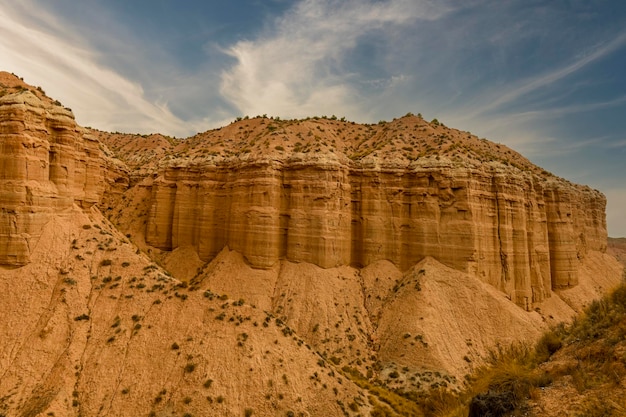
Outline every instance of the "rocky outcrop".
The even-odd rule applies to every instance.
[[[75,204],[86,208],[97,203],[106,210],[118,207],[126,189],[137,184],[152,189],[147,211],[137,214],[145,219],[145,243],[168,252],[180,247],[193,248],[204,262],[213,259],[225,246],[241,253],[254,268],[271,268],[279,259],[309,263],[325,268],[347,265],[363,267],[380,260],[389,260],[403,271],[429,256],[448,266],[473,275],[505,292],[517,304],[528,309],[548,296],[552,290],[577,286],[579,263],[589,250],[606,250],[605,199],[601,193],[552,176],[504,147],[411,115],[390,123],[366,126],[335,120],[278,121],[265,118],[249,119],[181,141],[157,135],[110,134],[76,126],[71,112],[23,83],[0,98],[0,193],[3,203],[0,219],[0,264],[17,266],[28,263],[31,249],[51,213],[63,212]]]
[[[100,201],[105,187],[103,172],[104,160],[99,149],[100,145],[96,138],[87,134],[77,126],[70,110],[42,99],[27,89],[0,96],[0,198],[2,205],[0,216],[0,264],[18,266],[28,263],[32,247],[52,213],[59,213],[70,208],[75,203],[83,207],[88,207]]]
[[[146,242],[165,251],[184,246],[193,246],[203,260],[210,260],[225,246],[242,253],[251,265],[258,268],[269,268],[280,259],[312,263],[325,268],[346,265],[366,266],[379,260],[389,260],[404,271],[428,255],[457,270],[470,273],[504,291],[519,305],[527,308],[549,296],[551,290],[577,285],[578,261],[590,250],[606,250],[606,229],[604,215],[605,199],[601,193],[551,177],[546,178],[498,163],[487,163],[480,166],[457,163],[445,159],[423,158],[403,166],[371,158],[366,162],[354,162],[342,157],[293,155],[283,160],[267,159],[235,160],[229,163],[197,165],[169,164],[153,182],[151,207],[146,230]]]

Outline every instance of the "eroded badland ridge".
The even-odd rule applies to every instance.
[[[406,410],[349,379],[342,368],[348,366],[386,387],[415,392],[443,386],[455,389],[494,344],[536,338],[549,324],[568,319],[581,307],[619,282],[623,267],[606,253],[605,197],[599,192],[550,175],[508,148],[412,115],[374,125],[360,125],[331,117],[289,121],[261,117],[241,119],[225,127],[182,140],[162,136],[109,133],[77,126],[70,110],[10,74],[0,72],[0,190],[2,197],[0,228],[0,289],[7,300],[0,307],[0,411],[10,415],[314,415],[406,414]]]

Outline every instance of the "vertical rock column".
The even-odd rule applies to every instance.
[[[227,184],[228,173],[216,166],[204,168],[203,174],[197,182],[197,199],[198,209],[194,232],[197,237],[192,244],[196,244],[198,254],[201,259],[211,259],[219,253],[227,243],[230,213],[231,191]]]
[[[81,206],[85,208],[93,205],[99,203],[105,189],[104,162],[100,152],[98,139],[88,134],[83,134],[80,142],[82,146],[82,152],[78,152],[76,156],[75,164],[74,187],[72,191],[72,195],[75,201]]]
[[[440,253],[435,255],[442,263],[458,270],[467,272],[470,260],[474,257],[476,236],[470,209],[470,200],[469,181],[471,174],[465,169],[442,169],[439,174],[433,172],[429,175],[435,178],[437,189],[436,195],[439,201],[440,220],[439,225],[439,239]]]
[[[498,228],[497,232],[500,245],[500,259],[502,266],[504,292],[509,294],[514,302],[524,308],[529,309],[532,305],[532,296],[529,249],[528,240],[528,227],[530,222],[526,208],[531,196],[524,192],[528,186],[523,175],[509,175],[505,172],[494,174],[494,190],[498,220]]]
[[[540,302],[550,297],[552,287],[551,284],[551,273],[547,219],[542,183],[535,177],[529,177],[525,188],[526,200],[525,204],[527,220],[527,227],[526,229],[529,261],[531,291],[533,303]]]
[[[576,237],[573,225],[573,214],[571,196],[571,190],[566,189],[558,184],[553,184],[544,190],[544,194],[546,205],[547,221],[549,245],[551,268],[551,280],[553,289],[558,289],[572,287],[578,284],[577,258]]]
[[[431,256],[443,263],[454,268],[465,270],[474,250],[474,237],[470,209],[468,204],[467,173],[461,173],[458,177],[450,172],[442,172],[435,169],[424,169],[416,171],[385,170],[353,171],[351,182],[358,185],[359,193],[358,210],[353,212],[354,221],[352,226],[359,228],[353,234],[353,244],[357,244],[361,249],[357,263],[366,265],[375,261],[385,259],[394,263],[404,270],[415,264],[426,256]]]
[[[470,190],[468,199],[474,228],[474,244],[475,252],[469,261],[468,270],[479,278],[508,294],[512,300],[522,307],[529,309],[534,302],[539,302],[549,295],[551,289],[546,218],[543,200],[542,190],[532,175],[512,171],[498,167],[495,171],[473,171],[470,176],[469,185]]]
[[[148,222],[146,228],[146,242],[150,245],[163,250],[173,250],[172,239],[173,225],[174,207],[176,198],[177,186],[176,182],[169,180],[164,177],[159,177],[154,181],[152,189],[152,200],[148,217]]]
[[[0,97],[0,200],[3,204],[0,214],[0,264],[11,265],[23,265],[29,262],[31,241],[38,239],[44,226],[53,212],[71,207],[73,201],[71,195],[60,195],[51,175],[55,172],[51,165],[56,162],[49,139],[49,133],[46,127],[48,120],[58,117],[60,129],[70,130],[73,121],[68,110],[47,106],[54,114],[50,114],[42,101],[29,91],[24,91]],[[68,144],[73,139],[71,135],[67,135]]]
[[[287,259],[297,262],[310,262],[325,268],[350,264],[351,228],[352,215],[351,204],[351,190],[346,167],[328,162],[320,165],[294,165],[285,171],[284,185],[289,189],[289,201],[286,215],[288,219],[287,246]]]
[[[282,175],[280,167],[275,167],[267,160],[263,163],[245,165],[230,175],[228,184],[231,198],[228,224],[227,243],[230,248],[243,254],[249,263],[258,268],[270,268],[279,258],[281,249],[280,226],[281,189]]]

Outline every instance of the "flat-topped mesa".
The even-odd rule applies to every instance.
[[[382,259],[390,260],[404,271],[428,255],[458,270],[469,272],[507,293],[517,304],[527,309],[550,295],[551,290],[577,285],[579,261],[589,249],[604,251],[606,247],[605,198],[600,192],[550,176],[545,176],[498,162],[473,163],[429,156],[406,162],[371,155],[356,161],[337,153],[305,154],[296,152],[283,157],[249,156],[194,162],[186,158],[171,160],[162,166],[152,185],[152,200],[146,232],[146,243],[165,250],[191,245],[203,260],[210,260],[226,246],[243,254],[251,265],[258,268],[269,268],[282,258],[295,262],[309,262],[325,268],[346,265],[365,266]]]
[[[39,97],[28,89],[24,88],[0,97],[0,198],[2,205],[0,216],[0,264],[18,266],[29,262],[31,245],[35,242],[52,213],[62,212],[76,203],[84,208],[100,201],[104,190],[103,173],[103,160],[100,153],[98,140],[84,132],[82,128],[78,127],[70,110]]]

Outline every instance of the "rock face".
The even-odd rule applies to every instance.
[[[66,211],[75,203],[83,207],[88,207],[100,201],[105,187],[103,172],[104,160],[99,149],[99,143],[96,138],[87,134],[77,126],[70,110],[43,100],[31,91],[25,89],[0,97],[0,198],[2,205],[0,216],[0,264],[15,266],[27,264],[34,244],[51,214]]]
[[[579,262],[589,250],[606,250],[605,199],[601,193],[554,177],[507,148],[411,115],[388,123],[367,126],[331,119],[284,121],[260,118],[242,120],[224,128],[178,142],[160,135],[114,135],[77,127],[70,110],[47,98],[42,91],[18,85],[0,98],[0,189],[3,205],[0,215],[0,264],[17,266],[28,263],[31,250],[51,212],[61,213],[76,204],[85,208],[97,203],[104,209],[113,208],[132,184],[150,188],[151,196],[145,214],[145,243],[166,252],[181,247],[193,247],[202,261],[212,260],[225,246],[242,254],[254,268],[270,268],[279,260],[309,263],[325,268],[347,265],[362,267],[387,259],[404,271],[429,256],[450,267],[471,274],[505,292],[516,303],[526,309],[548,297],[552,290],[577,286]],[[113,154],[99,140],[113,148]]]
[[[517,304],[526,308],[544,299],[553,290],[577,285],[577,262],[589,250],[604,250],[606,246],[605,199],[599,192],[551,178],[547,179],[499,164],[488,163],[477,167],[427,158],[402,166],[375,161],[368,163],[346,163],[337,158],[292,158],[282,161],[264,160],[197,166],[171,166],[163,169],[152,185],[152,199],[145,239],[150,245],[166,250],[192,245],[203,260],[210,260],[226,246],[243,254],[251,266],[268,269],[280,259],[311,263],[326,268],[344,265],[366,266],[379,260],[390,260],[403,271],[429,255],[451,267],[474,275],[508,293]]]

